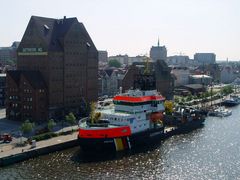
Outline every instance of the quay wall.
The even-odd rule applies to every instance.
[[[0,167],[9,165],[26,160],[43,155],[51,153],[73,147],[78,146],[78,140],[76,139],[77,140],[73,140],[57,144],[51,145],[46,147],[36,148],[30,149],[24,152],[13,155],[8,156],[0,158]]]

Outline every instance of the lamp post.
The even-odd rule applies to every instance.
[[[213,89],[212,85],[213,86],[211,81],[211,87],[210,91],[211,99],[211,108],[212,106],[212,98]]]

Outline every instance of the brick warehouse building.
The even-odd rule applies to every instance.
[[[6,109],[7,118],[23,120],[27,119],[38,120],[45,120],[49,118],[58,118],[63,117],[65,113],[72,112],[76,114],[83,113],[87,103],[97,100],[98,84],[98,52],[83,24],[78,22],[77,18],[70,18],[56,19],[32,16],[29,22],[21,42],[17,51],[17,72],[9,71],[7,74],[7,94]],[[24,104],[24,97],[27,93],[32,100],[31,103],[37,103],[28,106]],[[46,97],[40,97],[36,93],[41,91]],[[15,91],[15,99],[11,99],[13,88]],[[32,87],[25,88],[26,84]],[[41,109],[44,103],[46,108]],[[28,112],[24,113],[24,107]],[[38,86],[39,82],[43,86]],[[17,108],[22,110],[16,110]]]

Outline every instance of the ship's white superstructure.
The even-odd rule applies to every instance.
[[[128,92],[114,97],[113,100],[114,106],[109,106],[105,108],[98,110],[101,114],[103,119],[107,119],[111,125],[112,124],[124,126],[130,126],[132,134],[133,133],[140,132],[153,127],[154,123],[151,119],[152,115],[155,113],[162,113],[164,110],[164,101],[165,99],[155,90],[142,91],[138,90],[129,90]]]

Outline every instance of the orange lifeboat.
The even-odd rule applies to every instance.
[[[154,122],[158,121],[159,120],[163,120],[163,114],[160,112],[155,112],[157,113],[152,113],[150,116],[150,120]]]

